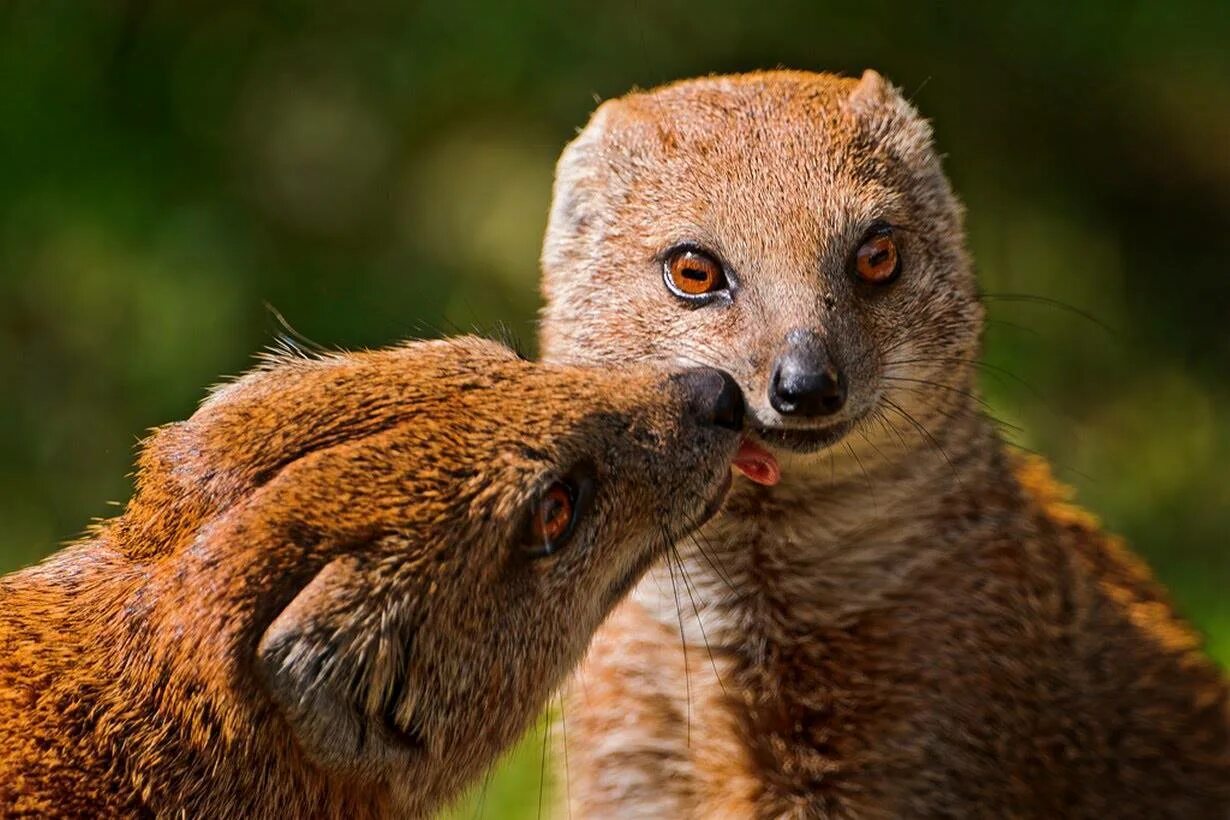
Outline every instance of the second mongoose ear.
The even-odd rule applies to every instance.
[[[391,766],[403,767],[419,749],[413,727],[417,697],[406,672],[408,641],[373,602],[373,585],[364,582],[360,556],[353,554],[340,557],[325,566],[272,622],[259,642],[256,659],[257,673],[291,727],[300,746],[318,766],[350,775],[378,777]]]

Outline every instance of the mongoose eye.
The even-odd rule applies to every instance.
[[[587,463],[572,471],[570,476],[555,481],[542,492],[532,507],[524,540],[525,549],[534,558],[553,554],[566,545],[574,533],[578,522],[591,502],[593,495],[593,469]]]
[[[573,494],[571,488],[562,482],[556,482],[543,494],[536,508],[532,521],[532,537],[535,542],[549,545],[557,541],[568,529],[573,517]]]
[[[896,279],[900,270],[900,257],[893,236],[892,228],[887,225],[879,225],[872,228],[857,251],[855,257],[855,271],[860,279],[871,284],[882,285],[888,284]]]
[[[671,252],[665,259],[663,265],[664,280],[668,288],[674,295],[689,301],[704,301],[706,296],[727,289],[728,283],[722,265],[711,255],[697,248],[680,248]]]

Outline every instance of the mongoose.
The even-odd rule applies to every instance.
[[[670,542],[710,515],[724,496],[742,417],[742,398],[732,380],[715,370],[582,369],[529,363],[495,342],[466,337],[353,354],[278,358],[215,392],[189,420],[159,429],[143,444],[132,498],[122,514],[37,566],[0,578],[0,816],[374,817],[423,815],[447,801],[517,738],[578,659],[604,616]]]
[[[806,72],[774,71],[691,80],[605,102],[561,156],[544,250],[542,349],[548,362],[642,361],[724,367],[744,388],[752,437],[781,459],[782,477],[775,488],[740,480],[722,515],[677,547],[684,566],[655,569],[598,633],[567,711],[568,792],[574,817],[1229,817],[1230,761],[1226,682],[1143,565],[1069,500],[1041,461],[1025,460],[1004,446],[981,407],[974,376],[984,316],[963,235],[962,212],[934,151],[929,127],[901,95],[873,70],[856,80]],[[699,603],[699,619],[671,597],[683,577]]]

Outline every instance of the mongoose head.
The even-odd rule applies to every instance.
[[[731,458],[741,434],[743,399],[728,375],[700,367],[667,375],[656,369],[591,369],[530,363],[495,342],[462,337],[371,352],[280,359],[217,390],[188,421],[158,430],[140,458],[136,494],[124,516],[100,532],[146,570],[154,657],[165,654],[173,672],[159,708],[173,710],[194,744],[223,744],[258,771],[274,753],[249,738],[271,742],[329,782],[402,814],[425,812],[483,771],[522,732],[575,663],[609,610],[671,543],[713,514],[729,486]]]
[[[765,444],[798,455],[829,449],[837,459],[872,446],[863,461],[904,443],[926,448],[926,431],[963,403],[982,326],[982,310],[964,245],[962,215],[933,148],[929,127],[895,89],[872,70],[857,80],[804,72],[778,71],[691,80],[605,102],[560,158],[544,252],[542,343],[546,360],[591,362],[641,360],[722,367],[736,378],[747,396],[750,427]]]

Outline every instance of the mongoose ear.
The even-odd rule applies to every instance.
[[[417,697],[405,674],[404,640],[383,633],[391,628],[370,600],[371,584],[363,582],[358,556],[348,554],[327,564],[271,623],[259,643],[256,656],[257,673],[292,728],[301,748],[320,766],[351,775],[378,777],[391,766],[406,766],[407,756],[416,752],[412,731],[396,728],[395,735],[370,715],[382,715],[397,726],[412,726]]]
[[[927,163],[931,157],[932,134],[929,126],[894,86],[875,70],[867,68],[842,105],[842,111],[857,122],[858,127],[905,161]]]
[[[864,116],[882,107],[889,102],[894,93],[892,87],[881,74],[873,69],[866,69],[847,99],[845,105],[847,111],[856,116]]]
[[[602,207],[600,194],[604,191],[604,169],[613,155],[607,143],[611,122],[619,105],[619,100],[606,100],[595,110],[587,124],[565,148],[557,161],[550,214],[543,254],[543,261],[549,271],[553,265],[553,251],[558,249],[559,240],[581,234]]]

